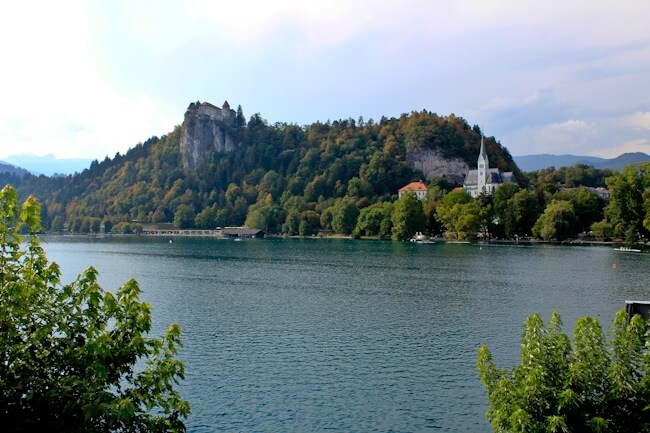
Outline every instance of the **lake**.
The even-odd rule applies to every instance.
[[[596,315],[606,327],[625,300],[650,299],[650,255],[620,253],[607,246],[413,244],[378,241],[295,239],[253,239],[240,242],[210,238],[174,238],[136,237],[52,237],[44,245],[48,258],[60,264],[66,284],[90,264],[99,270],[102,287],[114,291],[133,276],[139,281],[145,300],[153,305],[154,335],[158,335],[173,321],[183,328],[182,360],[186,363],[186,378],[181,387],[183,397],[189,400],[193,411],[186,423],[190,432],[240,431],[335,432],[491,432],[484,415],[487,397],[475,368],[477,347],[486,342],[500,367],[509,367],[518,361],[520,336],[525,316],[538,311],[546,321],[553,310],[558,310],[569,333],[578,317]]]

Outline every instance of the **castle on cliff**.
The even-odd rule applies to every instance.
[[[211,119],[221,121],[231,125],[235,122],[236,112],[230,108],[228,101],[226,100],[223,104],[221,109],[207,102],[202,102],[197,104],[193,103],[189,106],[188,110],[195,108],[197,116],[206,116]]]
[[[230,108],[229,104],[226,100],[220,108],[206,102],[191,103],[186,111],[183,123],[181,127],[180,146],[182,162],[185,169],[192,171],[199,169],[213,158],[215,154],[233,151],[239,145],[236,141],[237,136],[234,132],[236,119],[236,112]]]

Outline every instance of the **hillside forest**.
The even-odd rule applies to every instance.
[[[238,144],[234,151],[213,154],[199,170],[184,169],[179,148],[181,125],[162,137],[153,137],[122,154],[93,163],[83,172],[61,178],[1,173],[0,182],[14,185],[21,196],[35,195],[42,205],[42,225],[50,232],[87,233],[137,233],[149,227],[164,227],[212,229],[232,225],[263,229],[268,234],[300,235],[335,234],[407,240],[417,231],[460,239],[534,237],[544,239],[563,240],[587,234],[600,238],[620,237],[628,241],[647,239],[650,233],[650,163],[627,166],[620,172],[596,169],[586,165],[521,174],[508,152],[492,137],[484,138],[491,167],[514,172],[519,183],[506,183],[492,195],[474,199],[447,178],[435,177],[428,181],[427,199],[422,202],[409,193],[397,200],[398,189],[412,181],[424,179],[424,174],[408,166],[407,155],[422,149],[435,149],[448,158],[459,158],[475,168],[482,131],[457,115],[441,116],[427,111],[415,112],[377,122],[360,118],[315,123],[305,126],[286,123],[269,124],[257,113],[246,122],[239,106],[236,122],[229,131]],[[605,187],[611,192],[609,198],[597,195],[592,188]]]

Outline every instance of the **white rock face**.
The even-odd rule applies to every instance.
[[[445,158],[439,150],[423,149],[407,153],[407,163],[413,169],[418,170],[424,173],[426,180],[429,180],[434,177],[444,177],[450,180],[462,183],[463,180],[469,169],[468,163],[459,158],[453,158],[449,159]]]
[[[184,116],[180,140],[180,149],[184,168],[193,171],[202,167],[214,154],[233,151],[237,145],[229,133],[232,128],[232,121],[221,116],[221,109],[217,115],[212,115],[208,109],[214,108],[208,104],[202,104],[198,106],[191,104]]]

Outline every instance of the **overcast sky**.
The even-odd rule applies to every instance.
[[[409,1],[351,0],[332,1],[316,0],[70,1],[16,1],[4,3],[0,20],[0,158],[21,153],[102,159],[124,151],[154,135],[163,135],[181,123],[188,103],[199,100],[221,105],[226,98],[234,109],[241,104],[247,118],[257,112],[269,121],[303,124],[331,119],[397,117],[402,113],[425,109],[444,115],[455,113],[495,137],[515,155],[544,153],[612,156],[631,151],[650,151],[650,2],[646,0],[413,0]]]

